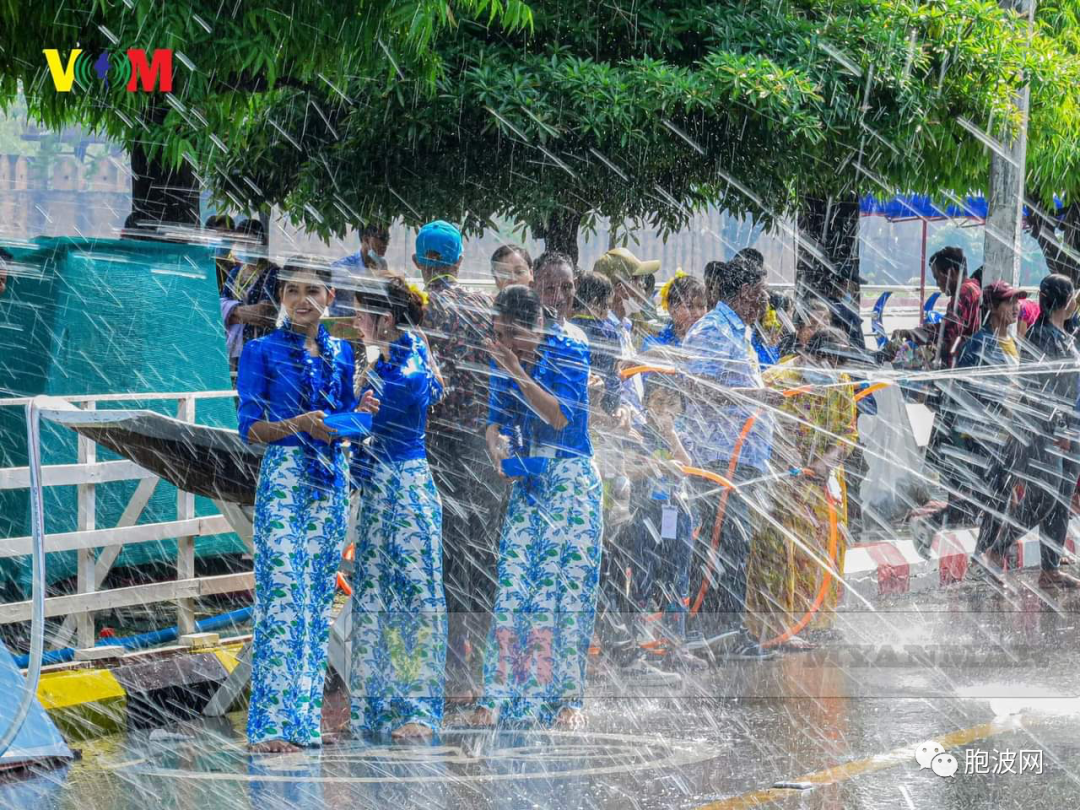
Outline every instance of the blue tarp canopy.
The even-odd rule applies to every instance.
[[[860,214],[865,216],[870,215],[883,216],[890,220],[919,219],[939,219],[968,218],[984,220],[987,216],[988,206],[986,199],[981,196],[967,196],[961,204],[936,202],[928,195],[902,195],[886,200],[880,200],[870,195],[865,195],[860,202]]]
[[[950,203],[935,201],[929,195],[901,195],[888,199],[878,199],[869,194],[860,199],[860,214],[864,216],[882,216],[891,221],[916,219],[933,220],[965,218],[985,220],[988,213],[988,203],[984,196],[966,196],[962,202]],[[1063,206],[1062,200],[1055,195],[1054,201],[1056,210],[1060,212]],[[1032,211],[1025,205],[1023,210],[1025,216],[1029,216]]]

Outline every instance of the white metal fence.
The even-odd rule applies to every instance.
[[[162,602],[175,602],[180,633],[194,632],[194,598],[252,589],[254,576],[251,572],[205,577],[195,577],[195,538],[233,531],[223,514],[196,517],[194,495],[178,490],[176,520],[137,524],[160,479],[149,471],[130,461],[98,461],[96,442],[79,435],[77,457],[72,463],[46,465],[42,469],[42,486],[75,486],[77,490],[77,531],[46,534],[45,552],[77,551],[77,593],[46,599],[46,617],[66,617],[61,627],[50,640],[53,647],[91,648],[95,643],[94,611]],[[175,581],[101,590],[106,577],[125,545],[174,538],[178,541]],[[234,398],[235,391],[198,392],[120,394],[62,397],[76,406],[94,410],[102,402],[176,401],[178,419],[194,423],[198,399]],[[136,479],[139,483],[114,526],[99,527],[96,512],[96,488],[103,483]],[[29,488],[29,467],[0,468],[0,490]],[[30,601],[0,604],[0,624],[30,620]],[[0,538],[0,558],[31,554],[31,537]],[[0,399],[0,407],[25,407],[29,398]]]

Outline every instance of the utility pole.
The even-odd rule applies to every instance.
[[[987,198],[988,210],[984,233],[983,286],[995,280],[1004,280],[1014,285],[1018,284],[1020,273],[1028,116],[1030,90],[1026,83],[1016,97],[1015,104],[1020,115],[1020,127],[1011,143],[1001,143],[1001,150],[992,152]],[[1002,7],[1028,17],[1029,32],[1033,26],[1034,0],[1001,0]]]

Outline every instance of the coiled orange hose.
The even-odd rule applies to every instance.
[[[711,551],[698,593],[690,610],[690,615],[697,615],[708,590],[713,557],[718,553],[721,530],[728,497],[735,486],[732,482],[744,442],[762,410],[758,410],[746,420],[735,443],[726,476],[696,467],[682,467],[684,475],[701,477],[719,484],[724,488],[718,505],[710,544]],[[824,601],[832,582],[832,571],[838,564],[837,555],[839,543],[838,517],[836,507],[826,485],[825,495],[829,522],[829,543],[828,556],[831,567],[824,570],[821,586],[808,610],[798,621],[776,636],[763,642],[762,646],[767,648],[784,644],[808,625]],[[619,374],[623,380],[641,373],[678,374],[676,369],[644,365],[628,367]],[[854,400],[858,401],[892,384],[889,380],[870,385],[856,394]],[[783,396],[788,397],[809,392],[814,386],[799,386],[782,392]]]

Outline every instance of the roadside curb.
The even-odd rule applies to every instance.
[[[912,540],[855,544],[848,547],[845,558],[844,580],[848,590],[865,600],[870,601],[886,596],[934,590],[963,582],[969,573],[970,559],[976,548],[977,530],[973,529],[938,531],[933,537],[928,557],[922,557]],[[1041,565],[1039,532],[1036,528],[1021,537],[1015,545],[1015,569],[1038,569]],[[1080,519],[1070,520],[1065,546],[1066,553],[1074,557],[1080,542]],[[853,594],[846,594],[848,600]]]
[[[240,651],[248,636],[230,639],[208,647],[177,646],[130,653],[96,664],[78,663],[57,665],[43,669],[37,691],[38,699],[69,742],[127,730],[154,728],[170,722],[197,717],[237,664]]]

